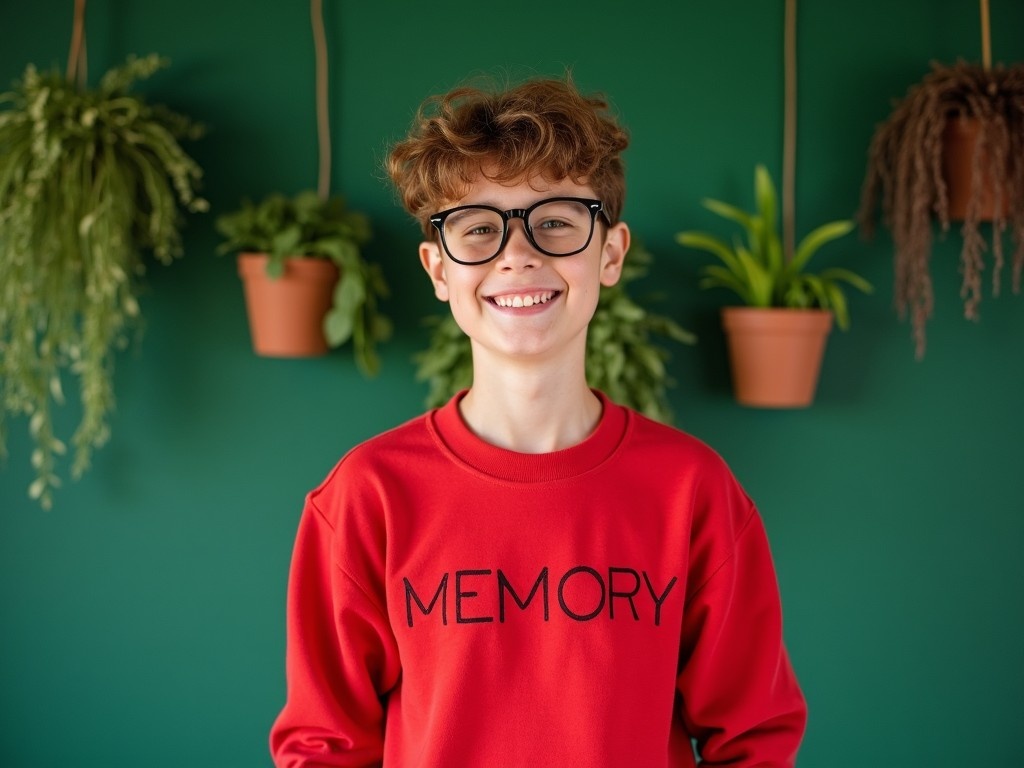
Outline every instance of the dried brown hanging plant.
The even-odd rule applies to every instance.
[[[1012,242],[1012,279],[1014,292],[1019,294],[1024,260],[1024,65],[986,67],[959,61],[951,67],[933,63],[931,71],[898,102],[889,118],[877,128],[869,152],[869,162],[863,189],[858,221],[865,236],[873,236],[876,210],[880,207],[883,224],[891,230],[894,243],[895,303],[901,319],[909,313],[918,360],[923,357],[926,343],[925,325],[932,313],[934,299],[930,268],[934,219],[944,236],[950,225],[949,189],[943,171],[944,134],[951,119],[977,121],[977,139],[971,159],[972,179],[962,226],[961,274],[965,317],[976,321],[982,293],[982,274],[985,268],[984,252],[992,248],[992,294],[998,296],[1004,260],[1003,238],[1009,228]],[[987,239],[981,232],[980,221],[991,218],[992,227]],[[991,204],[991,217],[981,214],[987,197]]]

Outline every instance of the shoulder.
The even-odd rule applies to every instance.
[[[659,455],[661,459],[660,464],[673,464],[681,468],[688,468],[717,476],[732,477],[732,473],[726,462],[716,449],[701,439],[679,428],[656,421],[642,414],[627,408],[629,419],[629,440],[630,450]]]
[[[320,484],[309,492],[307,501],[327,517],[334,518],[339,507],[351,507],[356,500],[362,505],[373,497],[379,497],[393,478],[416,473],[424,457],[430,454],[434,440],[427,424],[429,414],[423,414],[367,439],[349,449],[334,465]]]
[[[376,465],[385,465],[400,461],[411,453],[422,453],[433,445],[434,441],[429,424],[432,412],[428,412],[417,416],[361,442],[349,450],[336,465],[335,471],[351,467],[365,468]]]
[[[628,434],[624,454],[627,472],[649,483],[686,498],[686,506],[691,512],[694,527],[722,527],[731,531],[730,537],[738,533],[749,521],[756,509],[752,500],[720,453],[703,440],[676,427],[661,423],[630,410]]]

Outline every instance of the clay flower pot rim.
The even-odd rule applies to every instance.
[[[331,261],[330,257],[318,254],[294,254],[283,257],[287,260],[318,261]],[[253,257],[265,259],[270,257],[268,251],[243,251],[238,253],[238,257],[247,258]]]
[[[833,319],[833,311],[817,308],[784,308],[738,307],[722,307],[722,319],[726,327],[731,327],[770,324],[777,326],[794,327],[806,325],[816,328],[825,327],[830,327]]]
[[[334,261],[327,257],[303,255],[285,256],[283,261],[288,267],[306,271],[311,270],[331,271],[331,269],[337,270],[338,268]],[[239,268],[247,270],[264,267],[270,260],[270,255],[266,252],[249,251],[238,253],[238,260]]]
[[[806,314],[832,314],[831,310],[819,308],[772,307],[731,306],[722,307],[722,311],[737,312],[764,313],[783,313]]]

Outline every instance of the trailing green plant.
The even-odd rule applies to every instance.
[[[808,263],[822,246],[849,233],[855,227],[852,220],[838,220],[821,225],[805,236],[790,255],[784,254],[777,227],[778,209],[775,188],[767,169],[759,163],[755,170],[755,210],[750,212],[714,199],[702,200],[704,207],[716,214],[739,224],[746,234],[746,242],[735,236],[731,244],[706,232],[688,231],[677,233],[676,240],[681,245],[712,253],[723,265],[708,265],[702,269],[704,276],[699,285],[704,288],[722,287],[733,291],[746,306],[765,308],[819,308],[833,311],[839,328],[849,328],[848,304],[841,284],[845,283],[868,294],[874,289],[868,282],[850,270],[833,267],[814,274],[807,271]]]
[[[379,309],[379,300],[388,295],[389,289],[379,265],[365,260],[360,249],[371,239],[371,229],[366,215],[349,209],[341,196],[322,197],[310,189],[291,197],[274,193],[255,204],[246,199],[239,210],[217,217],[216,228],[226,238],[217,251],[259,252],[268,254],[267,275],[277,279],[284,273],[285,258],[303,257],[329,259],[339,266],[341,276],[334,290],[332,306],[324,320],[324,336],[333,348],[352,340],[354,360],[366,375],[375,375],[380,369],[375,345],[391,336],[391,322]]]
[[[649,310],[630,297],[627,286],[648,273],[653,257],[640,242],[634,240],[625,259],[620,280],[616,285],[602,287],[594,316],[589,325],[587,338],[586,375],[589,385],[606,393],[611,399],[633,408],[652,418],[668,423],[672,422],[672,413],[667,400],[667,389],[674,384],[665,367],[671,353],[657,340],[668,340],[686,344],[695,344],[696,337],[667,316]],[[413,356],[417,364],[416,379],[430,384],[425,406],[435,408],[472,384],[472,357],[470,341],[450,315],[430,317],[426,321],[432,328],[428,348]]]
[[[127,330],[139,320],[138,286],[146,268],[141,254],[148,249],[165,265],[181,254],[181,206],[190,211],[206,211],[208,203],[195,192],[203,172],[183,150],[178,139],[197,139],[203,128],[186,117],[128,92],[134,83],[167,66],[168,60],[154,55],[128,60],[105,74],[96,89],[80,88],[57,72],[41,73],[31,64],[11,92],[0,95],[0,148],[0,450],[6,451],[6,415],[26,415],[34,448],[30,459],[36,473],[28,494],[49,509],[60,481],[55,458],[66,451],[65,442],[55,434],[52,405],[63,403],[66,379],[75,379],[81,402],[81,419],[70,440],[74,450],[72,476],[79,477],[89,468],[92,452],[109,440],[109,415],[114,406],[113,376],[116,349],[127,343]]]

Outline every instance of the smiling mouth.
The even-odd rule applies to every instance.
[[[557,291],[542,291],[542,292],[519,294],[513,294],[497,296],[490,299],[493,303],[500,307],[522,308],[547,303],[557,296],[561,293]]]

